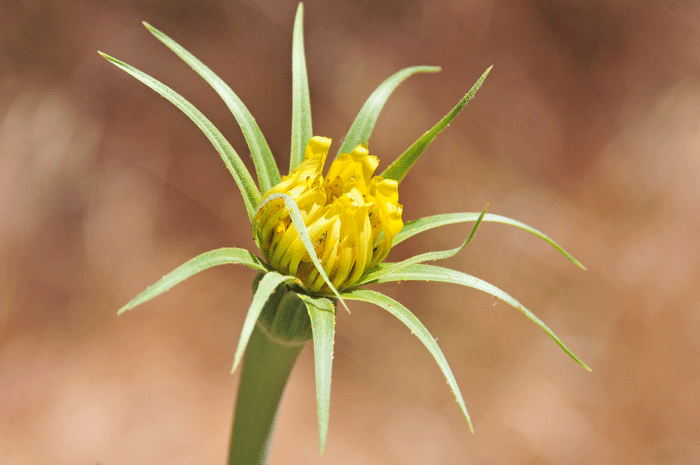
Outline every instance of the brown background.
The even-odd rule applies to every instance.
[[[491,63],[495,68],[474,101],[432,145],[400,188],[405,220],[444,212],[478,211],[489,201],[491,212],[519,219],[551,235],[590,268],[581,272],[539,239],[503,225],[485,224],[469,248],[444,264],[485,279],[514,295],[550,325],[594,370],[589,374],[569,359],[546,335],[514,309],[476,291],[442,284],[408,283],[380,288],[409,306],[438,339],[462,389],[477,432],[471,436],[440,373],[427,351],[401,324],[380,309],[354,303],[352,315],[339,310],[328,445],[324,457],[318,457],[312,352],[307,347],[294,371],[282,406],[272,456],[272,464],[685,464],[699,461],[700,243],[700,4],[693,0],[481,0],[306,2],[305,28],[315,133],[340,141],[367,96],[383,79],[404,66],[441,64],[442,74],[412,76],[389,100],[373,134],[369,150],[387,164],[451,108]],[[254,247],[240,194],[214,149],[196,127],[169,103],[98,56],[98,49],[124,60],[173,86],[207,114],[249,163],[245,143],[225,105],[203,81],[141,26],[144,19],[175,38],[227,81],[252,111],[285,171],[289,147],[292,25],[296,4],[264,1],[4,1],[0,5],[0,458],[2,464],[163,464],[224,463],[237,376],[228,374],[255,272],[240,267],[222,267],[203,273],[139,309],[118,318],[115,310],[166,272],[198,253],[223,246]],[[464,224],[426,233],[396,248],[392,258],[457,245],[469,231]]]

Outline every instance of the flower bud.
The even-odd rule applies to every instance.
[[[393,238],[403,228],[402,207],[398,202],[398,182],[373,175],[378,165],[377,157],[369,155],[367,147],[360,145],[348,154],[341,154],[331,165],[325,179],[322,174],[331,139],[316,136],[307,145],[303,162],[294,171],[266,193],[262,200],[273,194],[287,194],[295,200],[308,231],[317,256],[334,287],[339,290],[350,287],[360,279],[364,272],[384,259],[390,251]],[[293,224],[283,199],[275,199],[263,205],[256,215],[253,224],[256,240],[267,262],[280,273],[296,276],[308,292],[322,294],[331,292],[313,263]]]

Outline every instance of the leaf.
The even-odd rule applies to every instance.
[[[409,238],[419,233],[445,225],[467,222],[476,221],[480,214],[475,213],[457,213],[436,215],[423,218],[405,223],[403,228],[393,239],[392,247]],[[586,267],[545,234],[527,225],[516,220],[501,216],[487,213],[483,218],[483,222],[493,222],[511,225],[527,231],[539,237],[547,242],[551,245],[569,260],[582,269],[586,270]]]
[[[303,20],[303,4],[299,3],[295,19],[293,35],[292,66],[292,129],[290,163],[289,171],[290,173],[303,161],[306,145],[313,135],[312,130],[311,107],[305,54],[304,49]]]
[[[501,300],[519,310],[542,329],[573,359],[587,370],[592,370],[576,356],[556,335],[547,325],[519,302],[508,294],[491,284],[473,276],[458,271],[436,266],[420,264],[415,264],[404,268],[397,272],[378,276],[373,283],[411,281],[431,281],[458,284],[480,290]]]
[[[382,83],[370,96],[365,103],[354,121],[341,146],[338,153],[349,153],[360,144],[367,146],[375,124],[384,105],[391,94],[399,84],[409,77],[417,73],[430,73],[439,72],[442,68],[433,66],[417,66],[403,69],[394,74]]]
[[[217,128],[197,109],[188,101],[176,92],[159,81],[123,62],[105,54],[98,52],[105,58],[155,91],[175,105],[193,121],[207,137],[217,150],[231,173],[241,192],[249,217],[251,221],[256,208],[260,202],[260,194],[250,174],[239,156]]]
[[[157,296],[190,277],[206,269],[216,266],[226,264],[242,264],[259,271],[267,271],[261,259],[247,250],[238,248],[221,248],[204,253],[190,260],[166,275],[160,280],[146,289],[119,310],[118,314],[123,313]]]
[[[256,169],[261,192],[266,192],[281,181],[280,174],[271,151],[260,129],[252,115],[240,99],[227,84],[205,65],[186,50],[169,37],[146,22],[143,22],[144,26],[159,40],[174,52],[198,73],[201,77],[205,79],[224,101],[236,119],[248,144]]]
[[[240,362],[259,316],[263,308],[270,296],[281,283],[291,283],[298,280],[292,276],[286,276],[273,271],[270,271],[263,276],[258,285],[252,300],[242,328],[241,334],[235,354],[231,374],[235,371]]]
[[[492,68],[492,65],[483,74],[466,95],[460,101],[444,118],[428,131],[412,145],[381,174],[383,178],[396,180],[399,184],[422,153],[430,144],[449,124],[474,96],[479,89]]]
[[[258,210],[270,201],[282,198],[288,210],[293,224],[296,229],[297,233],[303,244],[313,263],[328,286],[334,294],[341,302],[345,308],[349,311],[343,299],[328,277],[316,253],[309,236],[308,230],[300,213],[299,208],[294,199],[289,195],[281,193],[278,193],[267,196],[260,206]]]
[[[394,263],[380,263],[376,265],[371,269],[366,272],[356,284],[355,287],[360,287],[366,283],[374,281],[379,277],[385,274],[389,274],[394,273],[410,265],[431,261],[440,260],[452,257],[464,249],[472,240],[483,218],[486,213],[487,205],[477,219],[468,237],[459,247],[443,251],[435,251],[417,255],[400,262]]]
[[[306,305],[312,322],[317,400],[320,442],[320,455],[324,451],[328,427],[330,407],[331,381],[335,323],[335,316],[333,303],[326,297],[314,298],[303,294],[299,294]]]
[[[472,433],[473,429],[469,415],[460,390],[449,366],[442,352],[438,346],[435,340],[419,319],[400,303],[385,295],[378,292],[364,289],[359,289],[346,292],[344,294],[349,300],[357,300],[372,303],[383,308],[396,317],[414,333],[428,350],[434,358],[446,379],[451,389]]]

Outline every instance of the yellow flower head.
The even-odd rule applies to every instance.
[[[401,206],[398,202],[398,182],[377,176],[371,177],[378,165],[378,158],[369,154],[366,146],[359,145],[350,153],[340,154],[330,167],[324,180],[322,172],[330,145],[331,139],[316,136],[306,146],[304,160],[294,171],[266,193],[262,200],[273,194],[286,194],[293,198],[298,206],[316,253],[329,279],[337,290],[350,287],[359,280],[365,271],[383,260],[390,250],[393,238],[403,227]],[[254,225],[256,240],[268,263],[280,273],[298,277],[307,291],[321,294],[331,292],[317,269],[298,234],[283,200],[278,198],[265,203],[255,216]]]

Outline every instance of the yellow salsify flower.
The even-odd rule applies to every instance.
[[[274,194],[286,194],[295,200],[308,231],[315,251],[329,279],[338,291],[348,288],[357,282],[365,271],[383,260],[391,249],[392,240],[403,227],[402,207],[398,202],[398,182],[373,175],[379,163],[378,158],[369,154],[367,147],[359,145],[349,154],[343,153],[332,163],[324,180],[322,172],[331,142],[329,138],[316,136],[309,141],[305,150],[305,158],[295,170],[264,195],[262,202]],[[313,294],[333,295],[317,269],[298,234],[283,200],[278,198],[264,204],[254,217],[255,239],[268,264],[280,273],[297,277],[305,290]]]
[[[212,142],[240,189],[262,259],[244,248],[226,247],[206,252],[181,265],[126,304],[118,313],[132,309],[201,271],[221,264],[243,264],[259,272],[254,284],[254,292],[234,357],[233,370],[244,359],[236,405],[229,464],[267,463],[278,404],[291,369],[304,343],[313,338],[320,445],[323,452],[328,425],[335,322],[335,299],[373,303],[397,317],[426,347],[439,366],[471,430],[471,422],[457,382],[434,337],[411,311],[393,298],[363,286],[388,282],[419,281],[447,282],[481,290],[516,308],[543,329],[562,349],[584,368],[588,369],[543,322],[513,297],[487,282],[456,270],[424,263],[457,255],[471,240],[482,221],[513,225],[544,239],[580,268],[586,268],[546,235],[518,221],[484,212],[439,214],[403,223],[397,187],[425,149],[475,95],[491,68],[486,71],[457,105],[440,121],[400,155],[380,176],[374,176],[379,160],[368,152],[367,143],[384,103],[401,82],[414,74],[437,72],[439,67],[419,66],[402,69],[383,82],[368,99],[352,125],[325,178],[322,173],[332,140],[312,135],[310,102],[303,42],[303,6],[299,4],[294,26],[292,58],[292,135],[289,175],[282,177],[274,157],[254,118],[228,85],[172,39],[144,22],[149,31],[202,76],[225,101],[243,131],[257,172],[257,185],[239,155],[214,125],[188,101],[161,82],[123,62],[103,54],[110,61],[154,90],[180,108]],[[392,247],[413,236],[440,226],[473,221],[474,225],[468,238],[457,248],[420,254],[397,263],[383,262]]]

